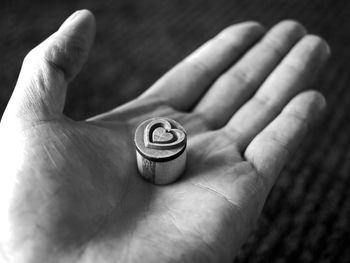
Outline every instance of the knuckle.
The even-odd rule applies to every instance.
[[[66,79],[71,79],[74,73],[77,66],[80,65],[81,61],[87,57],[87,50],[84,45],[84,40],[81,38],[73,36],[62,36],[59,40],[52,43],[49,48],[44,51],[43,58],[50,66],[63,73]]]
[[[53,44],[51,47],[44,51],[42,58],[46,64],[47,63],[50,67],[54,69],[65,77],[67,73],[64,65],[69,64],[66,62],[67,58],[64,49],[58,44]]]
[[[299,39],[305,35],[306,35],[306,31],[303,26],[299,23],[293,20],[286,20],[281,22],[271,29],[270,31],[263,40],[262,44],[264,48],[270,50],[279,56],[284,56],[287,49]]]
[[[59,59],[57,60],[62,59],[65,61],[69,62],[73,62],[86,56],[86,50],[84,46],[84,42],[81,38],[74,36],[63,36],[61,40],[54,44],[52,48],[52,52],[50,52],[54,58]]]
[[[280,42],[280,39],[274,38],[266,38],[268,39],[264,39],[264,40],[261,44],[263,49],[264,49],[269,52],[272,52],[275,56],[280,57],[284,56],[284,52],[283,43]]]
[[[64,54],[63,48],[59,45],[55,43],[56,44],[54,44],[44,51],[43,55],[46,60],[51,61],[56,61],[60,59]]]
[[[256,104],[257,104],[259,109],[263,109],[268,112],[272,114],[273,116],[277,116],[280,112],[281,111],[280,109],[276,103],[271,97],[257,93],[257,94],[252,97],[252,101]]]
[[[284,134],[276,132],[277,131],[271,130],[265,130],[267,131],[262,131],[261,135],[260,140],[264,141],[268,144],[274,145],[278,147],[283,153],[283,155],[287,156],[291,156],[292,154],[291,150],[288,143],[288,139]]]
[[[232,71],[225,75],[227,78],[228,76],[228,82],[234,81],[232,82],[237,83],[238,83],[238,86],[243,87],[249,86],[253,84],[253,77],[251,73],[253,71],[250,69],[248,69],[236,66]]]
[[[230,144],[238,142],[241,137],[243,136],[243,132],[237,129],[235,126],[231,125],[230,126],[226,125],[228,126],[223,127],[217,131],[219,135],[220,141],[223,137],[225,139],[223,140],[226,144]]]
[[[202,110],[197,110],[195,114],[196,118],[200,120],[202,126],[207,130],[211,130],[216,129],[216,128],[218,125],[215,120],[215,119],[208,117],[206,113],[201,111]]]
[[[306,65],[304,57],[294,56],[285,61],[284,64],[285,69],[290,75],[291,76],[297,76],[301,74],[302,72],[306,70]]]
[[[86,43],[85,39],[81,37],[71,35],[66,37],[68,39],[66,40],[67,46],[67,53],[71,56],[72,56],[76,59],[80,59],[86,57],[87,53]]]

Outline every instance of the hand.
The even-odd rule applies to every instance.
[[[1,254],[10,262],[231,262],[254,226],[268,194],[282,168],[286,164],[310,126],[320,117],[325,107],[325,100],[318,91],[303,91],[330,55],[328,45],[317,36],[306,35],[305,29],[298,23],[291,21],[281,22],[266,33],[262,26],[252,21],[231,26],[209,41],[175,67],[138,98],[109,112],[84,121],[73,121],[62,114],[67,85],[77,74],[85,61],[95,34],[95,22],[92,14],[87,11],[79,11],[70,17],[59,30],[30,52],[25,59],[16,87],[1,122],[0,168]],[[136,168],[135,151],[132,140],[135,128],[141,121],[156,116],[164,116],[172,118],[183,124],[189,133],[187,170],[178,182],[167,186],[155,186],[141,179]]]

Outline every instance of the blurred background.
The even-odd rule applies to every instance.
[[[243,248],[235,262],[350,262],[350,75],[350,1],[314,0],[214,0],[163,0],[73,1],[69,0],[43,1],[13,1],[1,1],[0,11],[0,117],[3,112],[14,88],[23,58],[29,50],[53,33],[68,16],[77,9],[88,8],[95,14],[97,22],[97,33],[96,40],[89,59],[79,76],[71,83],[67,98],[65,113],[74,119],[80,120],[113,108],[131,99],[146,89],[169,69],[201,44],[225,27],[234,23],[250,20],[257,20],[270,27],[282,19],[296,19],[305,25],[311,33],[320,35],[329,42],[333,52],[333,56],[324,73],[310,88],[317,88],[324,92],[328,101],[328,110],[325,120],[304,143],[282,174],[270,195],[255,232]]]

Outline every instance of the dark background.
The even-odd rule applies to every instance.
[[[304,143],[280,177],[268,200],[255,233],[242,250],[236,262],[350,262],[350,150],[350,87],[349,83],[350,35],[350,1],[314,0],[253,0],[249,1],[237,0],[164,0],[74,1],[1,1],[0,10],[0,117],[3,112],[15,85],[22,61],[26,53],[58,28],[65,18],[77,9],[88,8],[97,16],[97,37],[88,62],[79,76],[70,86],[65,113],[75,119],[83,119],[112,108],[131,99],[151,85],[159,77],[203,42],[230,24],[248,20],[257,20],[269,27],[283,19],[290,18],[299,20],[308,28],[310,33],[319,34],[329,42],[334,54],[321,78],[311,88],[320,88],[327,97],[329,107],[327,115],[323,123]]]

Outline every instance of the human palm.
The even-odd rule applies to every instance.
[[[8,218],[0,227],[4,233],[1,238],[3,257],[14,262],[126,262],[130,261],[155,262],[182,261],[197,262],[220,262],[232,260],[252,229],[275,179],[311,124],[320,114],[324,107],[324,98],[316,91],[300,92],[306,87],[311,75],[316,73],[328,56],[328,47],[319,37],[307,36],[301,25],[291,21],[282,22],[269,31],[261,40],[264,30],[260,25],[250,22],[228,28],[178,65],[138,98],[118,108],[85,121],[75,122],[62,114],[67,83],[77,74],[85,59],[94,35],[94,19],[88,11],[80,11],[67,20],[60,30],[32,51],[25,61],[15,90],[1,122],[1,142],[0,157],[4,162],[0,187],[5,194],[0,208],[4,218]],[[176,183],[164,186],[155,186],[145,181],[138,175],[133,138],[134,129],[142,121],[155,116],[170,117],[181,123],[188,131],[188,157],[186,171]]]

